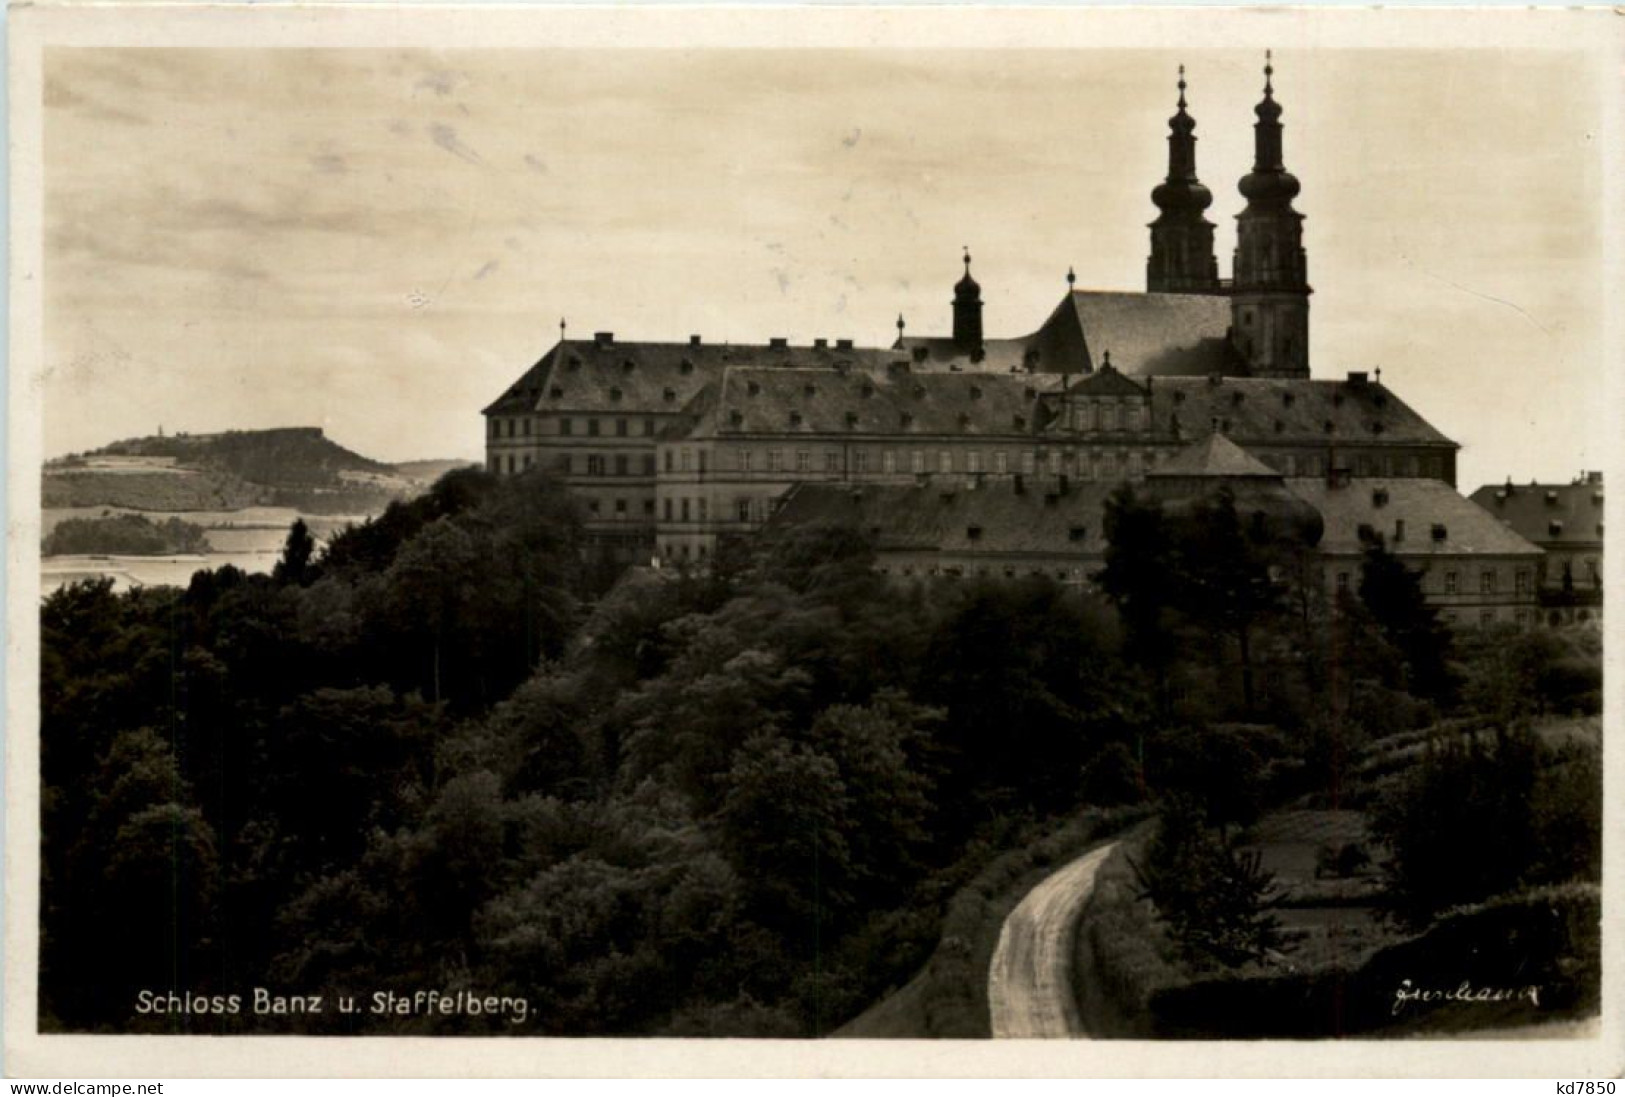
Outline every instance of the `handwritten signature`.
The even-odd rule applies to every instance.
[[[1413,1002],[1460,1002],[1485,1003],[1524,1000],[1538,1009],[1540,988],[1537,984],[1518,987],[1474,987],[1465,979],[1456,988],[1428,988],[1415,986],[1411,979],[1404,979],[1395,992],[1392,1015],[1397,1016]]]

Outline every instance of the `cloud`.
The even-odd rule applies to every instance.
[[[428,126],[428,131],[434,143],[444,150],[472,164],[482,165],[483,161],[476,152],[461,141],[454,127],[444,123],[433,123]]]

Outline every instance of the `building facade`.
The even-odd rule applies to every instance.
[[[1536,577],[1542,622],[1552,626],[1602,621],[1603,583],[1602,571],[1604,524],[1603,473],[1589,471],[1567,484],[1542,484],[1514,485],[1510,479],[1503,485],[1486,485],[1473,492],[1470,498],[1508,528],[1545,551]]]

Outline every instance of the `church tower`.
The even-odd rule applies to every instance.
[[[1151,225],[1151,250],[1147,265],[1147,291],[1155,293],[1216,293],[1221,290],[1214,249],[1214,225],[1203,216],[1213,199],[1210,191],[1200,183],[1196,174],[1194,120],[1186,111],[1184,65],[1179,66],[1177,113],[1169,120],[1169,165],[1166,180],[1154,189],[1150,197],[1161,213]]]
[[[1292,209],[1292,199],[1299,194],[1300,182],[1283,167],[1281,107],[1273,100],[1273,65],[1266,53],[1264,98],[1255,109],[1255,161],[1252,171],[1241,179],[1239,188],[1248,205],[1238,217],[1237,246],[1233,266],[1232,338],[1254,377],[1308,378],[1308,320],[1310,287],[1307,282],[1306,255],[1301,243],[1303,215]]]
[[[971,257],[967,247],[963,259],[965,270],[963,277],[956,285],[953,306],[953,342],[956,350],[963,353],[975,353],[983,348],[982,304],[979,285],[970,275]]]

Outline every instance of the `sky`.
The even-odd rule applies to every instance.
[[[1201,178],[1213,190],[1221,273],[1228,276],[1263,62],[1255,51],[1035,50],[147,49],[52,47],[45,68],[45,447],[54,456],[148,433],[319,424],[334,440],[378,460],[481,456],[482,408],[556,341],[563,318],[572,337],[606,329],[625,339],[761,342],[773,336],[889,344],[901,312],[911,334],[947,333],[961,247],[971,248],[989,337],[1033,331],[1061,298],[1069,265],[1082,288],[1143,290],[1151,189],[1163,177],[1176,65],[1186,64]],[[1461,445],[1460,487],[1513,478],[1559,480],[1601,465],[1605,453],[1602,73],[1562,50],[1279,50],[1274,60],[1288,166],[1300,179],[1311,285],[1311,370],[1317,378],[1379,368],[1391,389]]]

